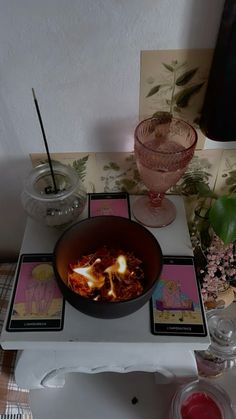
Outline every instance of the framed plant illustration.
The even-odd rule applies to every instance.
[[[211,64],[213,53],[213,49],[207,49],[185,50],[180,49],[178,50],[168,50],[146,51],[141,52],[140,100],[139,113],[140,119],[144,119],[162,111],[170,112],[176,117],[185,120],[190,123],[197,129],[199,138],[197,149],[203,148],[204,141],[204,137],[199,128],[199,122]]]

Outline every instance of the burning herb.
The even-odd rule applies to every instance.
[[[143,291],[143,283],[144,273],[141,266],[142,262],[130,252],[126,252],[120,249],[110,249],[105,246],[97,250],[95,253],[82,256],[77,263],[71,263],[68,274],[68,286],[75,292],[84,297],[92,299],[96,301],[120,301],[129,299],[140,295]]]

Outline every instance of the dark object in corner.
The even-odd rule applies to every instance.
[[[236,141],[236,52],[236,4],[235,0],[226,0],[224,7],[219,31],[213,59],[203,108],[200,126],[205,135],[212,140],[224,142],[227,141]]]
[[[137,404],[138,402],[138,398],[137,397],[133,397],[131,401],[133,405]]]

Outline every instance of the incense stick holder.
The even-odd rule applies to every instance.
[[[66,227],[77,220],[79,216],[85,208],[86,200],[86,191],[76,171],[69,166],[65,166],[59,162],[53,162],[53,170],[57,187],[56,192],[55,190],[50,167],[48,163],[42,164],[32,169],[24,182],[24,187],[21,196],[22,204],[28,215],[45,226],[56,227]]]

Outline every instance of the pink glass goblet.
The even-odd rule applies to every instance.
[[[193,156],[197,141],[197,133],[195,129],[185,121],[174,118],[169,115],[164,117],[151,118],[141,121],[136,128],[134,133],[135,141],[134,149],[136,161],[139,173],[145,185],[148,189],[148,194],[137,199],[134,203],[132,208],[134,217],[144,225],[152,227],[162,227],[172,223],[176,216],[176,209],[173,203],[165,197],[165,193],[171,186],[175,185],[185,172],[188,165]]]

